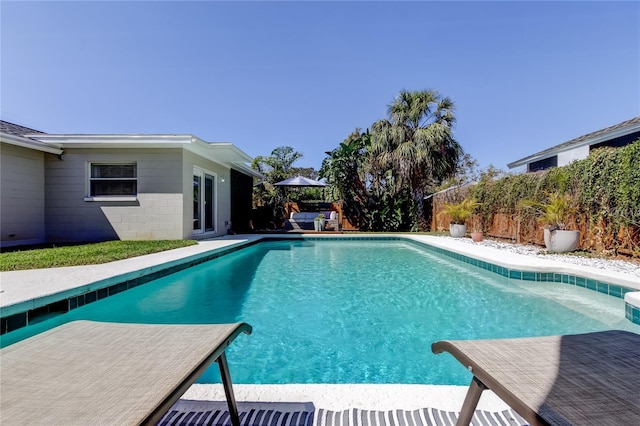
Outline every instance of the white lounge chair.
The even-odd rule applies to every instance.
[[[0,387],[0,420],[7,425],[37,425],[108,424],[123,425],[156,424],[196,379],[215,361],[219,364],[232,423],[239,426],[239,419],[225,355],[225,348],[242,332],[250,335],[252,328],[247,324],[187,325],[132,324],[85,321],[74,321],[44,332],[4,348],[0,352],[1,366]]]
[[[433,353],[449,352],[468,369],[474,376],[458,419],[458,425],[469,425],[482,391],[489,388],[532,425],[640,425],[640,335],[624,331],[613,330],[609,331],[572,335],[491,340],[442,341],[432,344]]]

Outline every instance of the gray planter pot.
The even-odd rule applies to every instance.
[[[452,237],[459,238],[464,237],[466,233],[466,225],[456,224],[451,223],[453,224],[450,224],[450,234]]]
[[[554,252],[568,252],[576,250],[579,242],[579,231],[569,230],[555,230],[551,231],[548,229],[544,229],[544,239],[547,250]]]

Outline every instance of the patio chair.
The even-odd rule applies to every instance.
[[[74,321],[52,329],[4,348],[0,352],[1,366],[0,418],[3,424],[85,424],[116,424],[120,425],[156,424],[196,379],[216,360],[219,365],[232,423],[240,425],[225,354],[226,347],[242,332],[250,335],[252,328],[248,324],[192,325],[132,324],[85,321]]]
[[[613,330],[609,331],[572,335],[492,340],[446,341],[435,342],[432,346],[433,353],[449,352],[473,373],[473,377],[458,420],[458,425],[468,425],[483,390],[490,389],[532,425],[640,425],[640,335],[630,332]]]

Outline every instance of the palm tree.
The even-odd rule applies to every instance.
[[[396,190],[408,187],[413,199],[414,208],[411,213],[419,230],[427,230],[427,225],[424,216],[424,197],[426,190],[454,173],[459,158],[463,153],[461,146],[453,139],[452,127],[455,121],[453,101],[447,97],[442,97],[437,91],[429,90],[411,92],[402,90],[388,108],[388,119],[379,120],[372,125],[372,142],[371,149],[373,169],[384,170],[391,170]]]

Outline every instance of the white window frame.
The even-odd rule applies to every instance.
[[[87,175],[86,184],[86,193],[87,195],[84,199],[84,201],[137,201],[138,175],[136,162],[114,162],[97,161],[93,162],[87,162],[87,167],[86,171]],[[117,180],[136,181],[136,191],[134,194],[126,195],[94,195],[91,193],[92,181],[113,181]],[[96,178],[92,177],[92,165],[131,165],[135,166],[135,177],[131,178]]]
[[[218,187],[219,181],[218,174],[214,172],[195,166],[193,168],[193,177],[198,176],[200,177],[200,184],[202,188],[205,181],[205,176],[211,176],[213,179],[213,203],[212,220],[213,228],[208,230],[203,225],[204,217],[204,213],[206,210],[206,200],[201,191],[200,194],[199,206],[202,213],[199,218],[200,226],[197,230],[194,225],[192,231],[193,235],[198,235],[200,236],[210,234],[214,234],[217,232],[218,206]],[[196,200],[192,199],[192,206]],[[193,196],[193,192],[191,192],[192,198]],[[194,222],[195,224],[195,217]]]

